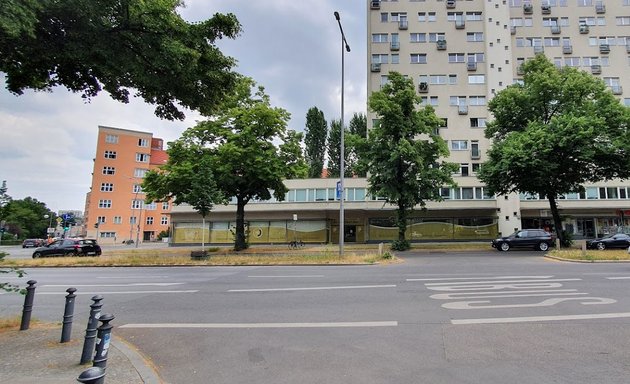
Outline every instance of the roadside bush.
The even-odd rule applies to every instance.
[[[572,246],[573,244],[573,234],[564,230],[562,230],[562,236],[563,240],[561,242],[561,248],[568,248]]]
[[[393,241],[391,245],[391,249],[395,251],[405,251],[410,249],[411,245],[409,241],[405,239],[406,240],[397,240]]]

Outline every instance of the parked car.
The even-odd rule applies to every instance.
[[[625,234],[621,233],[610,235],[600,238],[586,241],[587,248],[591,249],[595,249],[602,250],[609,248],[626,248],[630,247],[630,235]]]
[[[35,258],[51,256],[66,256],[70,255],[75,256],[93,255],[97,256],[101,256],[101,248],[94,239],[61,239],[50,243],[52,244],[37,248],[33,253],[32,257]]]
[[[39,247],[45,244],[45,241],[42,239],[25,239],[22,244],[22,248],[33,247]]]
[[[498,250],[503,251],[507,251],[512,248],[531,248],[542,251],[547,251],[550,247],[554,246],[555,236],[548,232],[542,229],[524,229],[515,232],[511,235],[493,240],[491,245]]]

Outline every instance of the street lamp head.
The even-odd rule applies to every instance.
[[[349,52],[350,52],[350,48],[348,44],[346,43],[345,47],[346,45],[346,51]]]
[[[336,11],[335,10],[334,15],[337,21],[340,21],[340,16],[338,12]]]
[[[51,217],[47,214],[45,214],[44,217],[45,219]]]

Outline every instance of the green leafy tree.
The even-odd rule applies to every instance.
[[[341,144],[341,121],[332,119],[330,125],[330,129],[328,135],[327,158],[328,156],[327,169],[327,178],[340,178],[340,164],[341,156],[340,152]],[[347,164],[348,156],[347,145],[345,140],[347,130],[344,134],[344,163]],[[344,176],[346,173],[344,169]]]
[[[487,152],[488,158],[477,175],[487,186],[490,193],[502,195],[514,192],[537,194],[542,198],[548,199],[558,237],[565,245],[557,199],[564,194],[583,191],[583,184],[630,177],[630,110],[619,102],[601,80],[583,71],[570,67],[558,68],[542,54],[522,64],[524,75],[522,84],[514,84],[499,92],[489,103],[489,109],[495,117],[488,125],[485,132],[487,137],[493,140],[492,148]]]
[[[427,200],[440,201],[439,187],[454,184],[451,175],[457,168],[455,164],[442,161],[450,154],[445,141],[433,133],[441,122],[430,106],[418,109],[421,100],[416,94],[411,78],[407,79],[397,72],[390,72],[387,84],[369,97],[368,106],[376,114],[379,121],[359,147],[360,157],[359,167],[368,173],[368,191],[371,195],[381,197],[396,207],[396,221],[398,229],[398,239],[391,247],[398,250],[406,250],[411,246],[405,236],[408,221],[416,206],[425,207]]]
[[[180,141],[176,141],[168,148],[169,158],[168,163],[159,168],[148,172],[142,184],[143,190],[146,194],[145,198],[146,202],[163,201],[172,201],[176,206],[185,203],[191,205],[202,217],[202,251],[205,250],[205,220],[215,204],[226,203],[226,198],[218,188],[212,170],[212,164],[213,160],[211,150],[194,144],[187,146]]]
[[[36,238],[45,237],[49,223],[49,218],[44,217],[48,214],[50,218],[54,214],[47,208],[45,204],[31,197],[26,197],[25,199],[17,200],[11,200],[4,208],[5,215],[4,219],[5,223],[5,227],[8,227],[11,233],[18,235],[19,238]]]
[[[367,119],[365,114],[359,113],[354,113],[350,121],[348,129],[350,131],[345,139],[345,145],[348,151],[348,169],[351,174],[361,177],[366,177],[365,171],[360,171],[356,168],[359,161],[359,154],[357,148],[360,145],[361,141],[367,137]]]
[[[26,89],[49,90],[59,84],[89,100],[105,89],[115,101],[129,102],[130,90],[135,90],[135,95],[156,106],[155,115],[168,119],[184,119],[180,106],[200,111],[203,115],[210,115],[226,92],[231,91],[237,76],[232,70],[235,64],[233,59],[222,54],[214,42],[224,37],[235,38],[242,28],[234,15],[216,14],[206,21],[187,23],[176,11],[184,4],[179,0],[144,1],[139,0],[111,1],[107,0],[5,0],[0,3],[0,70],[6,74],[6,89],[20,96]]]
[[[327,131],[327,124],[323,112],[314,106],[308,110],[306,117],[305,142],[305,158],[309,168],[308,178],[320,178],[323,170],[326,147]]]
[[[218,189],[225,196],[236,200],[235,251],[247,248],[245,232],[245,205],[253,199],[268,200],[273,196],[280,201],[284,199],[287,189],[283,182],[286,178],[307,177],[307,167],[300,144],[302,139],[302,134],[286,129],[290,115],[285,109],[271,106],[269,98],[261,86],[254,90],[256,84],[252,79],[243,78],[238,85],[234,94],[222,104],[221,111],[208,120],[201,122],[185,131],[175,145],[183,151],[193,151],[199,148],[203,148]]]

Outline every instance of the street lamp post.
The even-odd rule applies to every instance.
[[[52,215],[45,214],[44,216],[45,220],[47,218],[49,218],[49,225],[47,229],[47,239],[50,239],[51,236],[50,229],[52,226]]]
[[[340,14],[335,10],[334,15],[338,23],[341,34],[341,97],[340,140],[340,202],[339,225],[339,256],[343,258],[345,226],[344,219],[344,200],[345,196],[344,181],[345,161],[344,144],[344,73],[344,61],[345,51],[350,52],[350,48],[346,40],[340,20]]]

